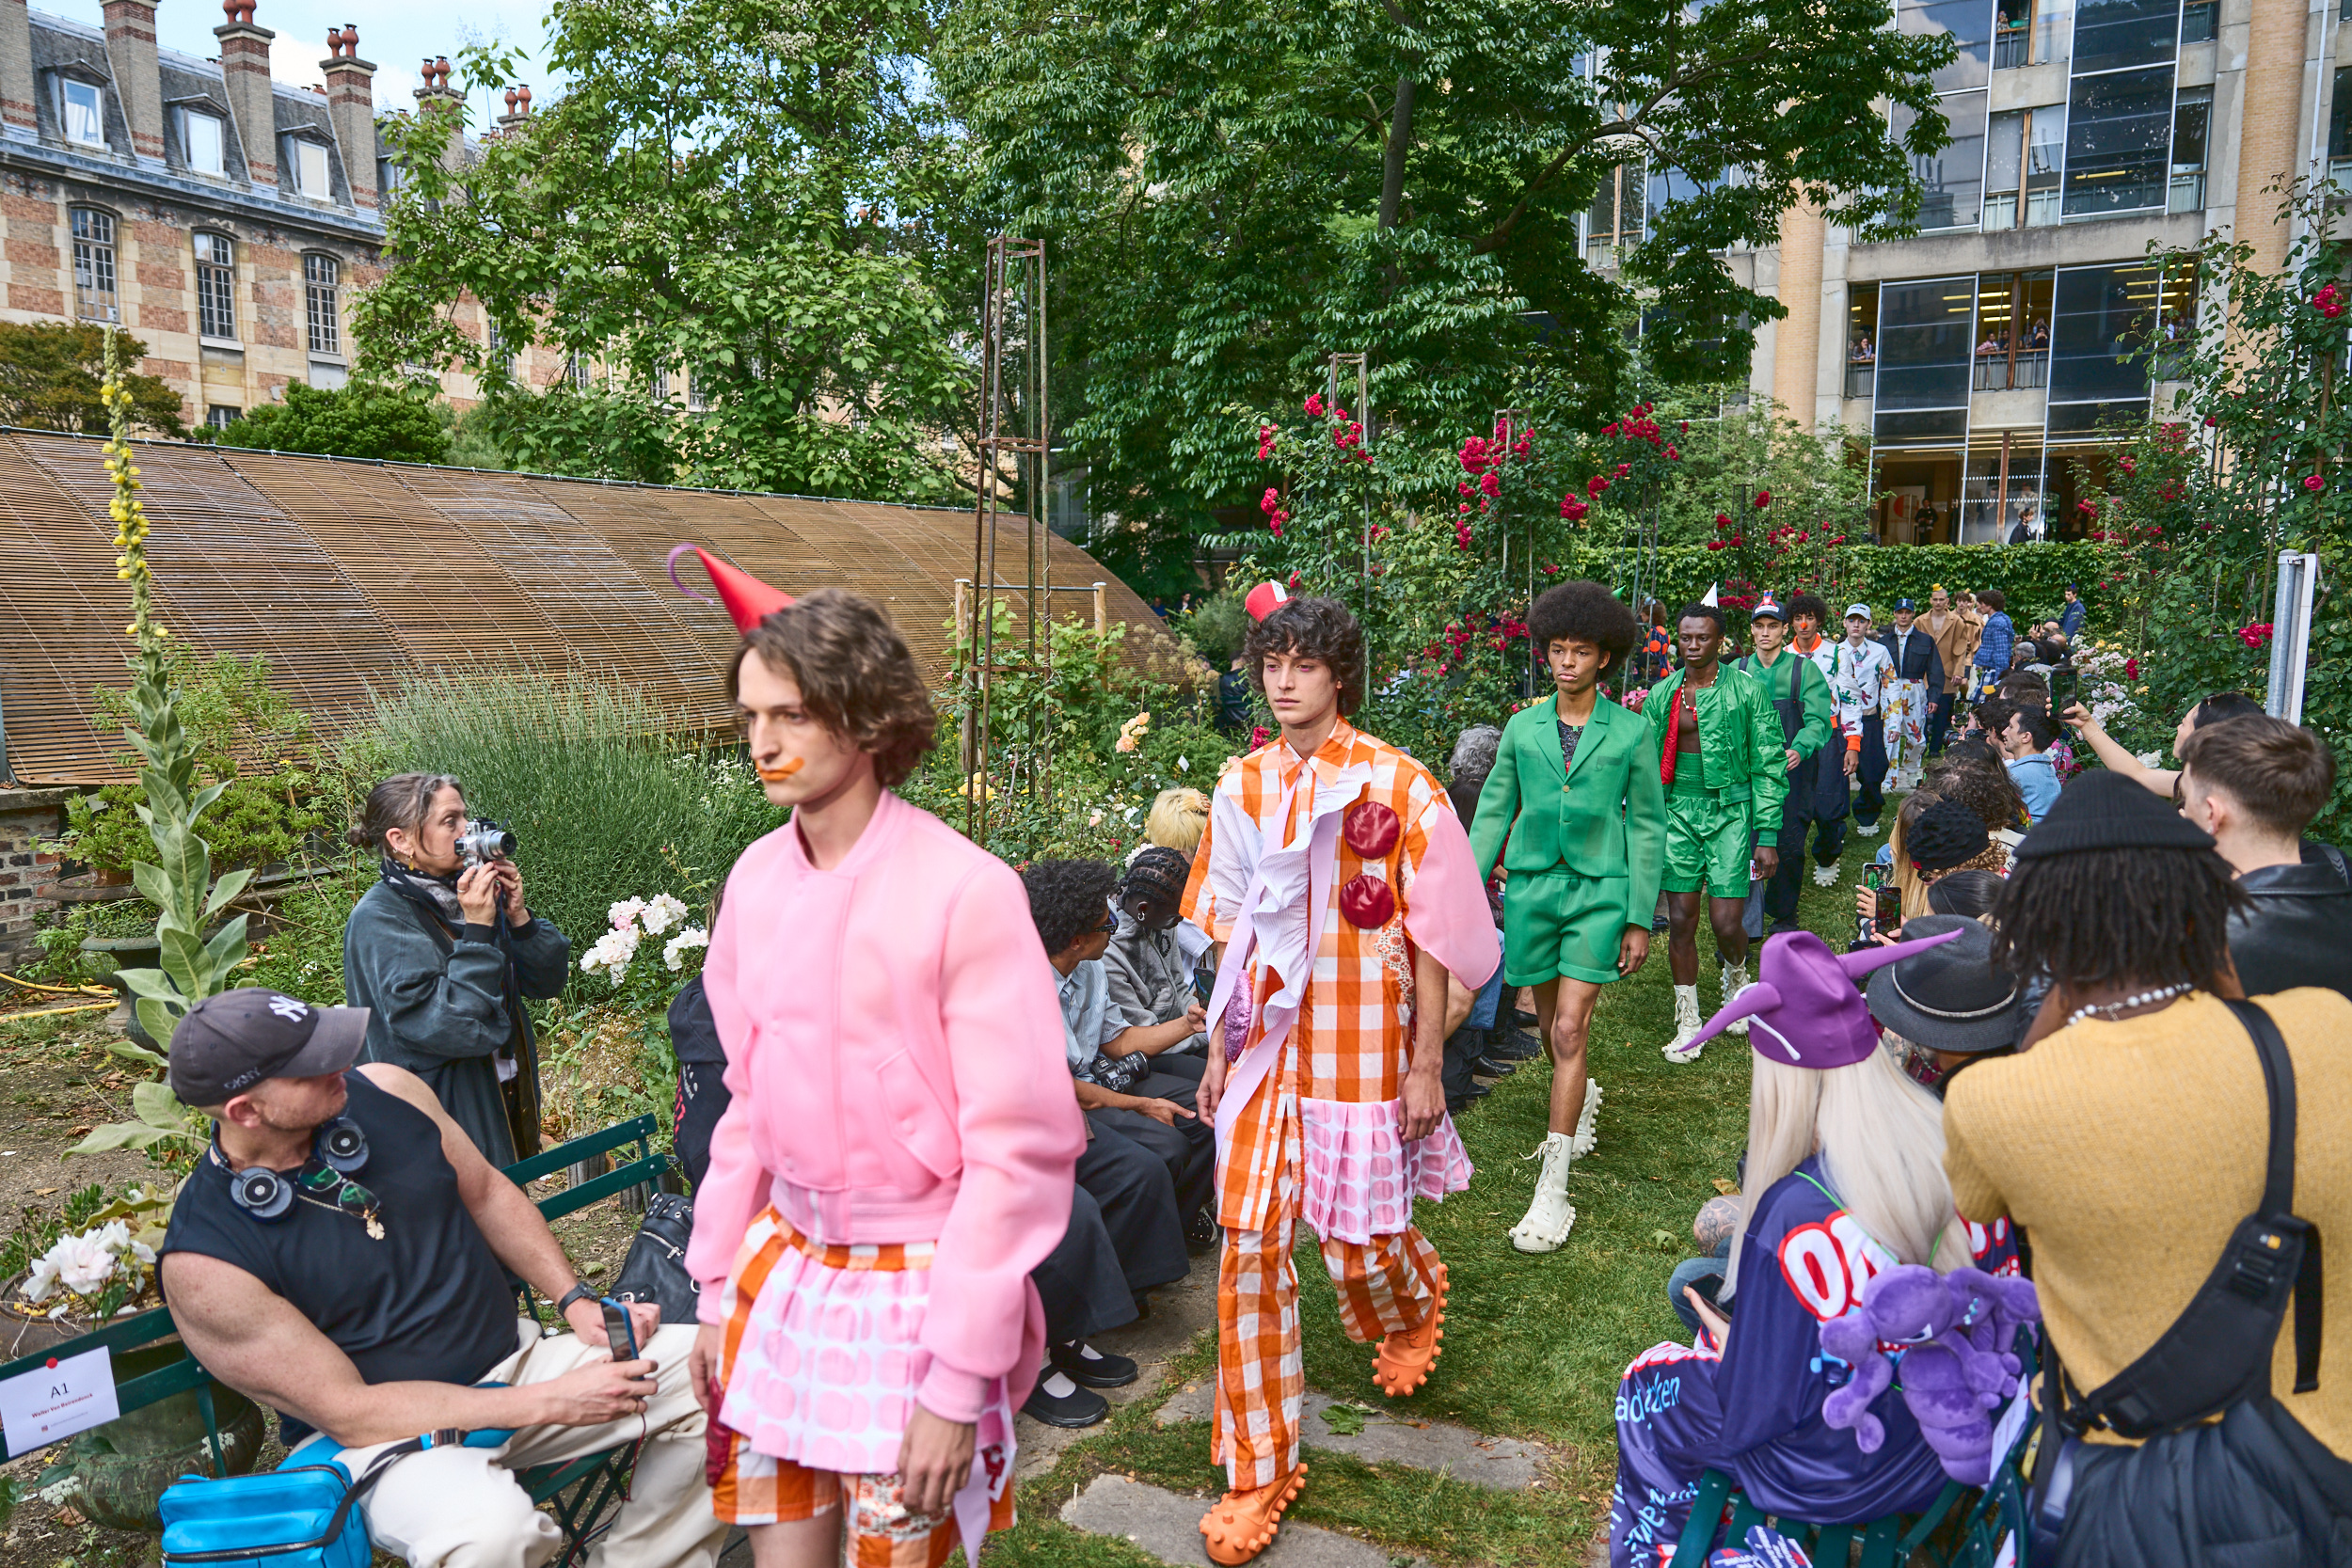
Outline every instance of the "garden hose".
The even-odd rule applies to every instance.
[[[0,1013],[0,1025],[29,1019],[110,1008],[118,1005],[115,1001],[83,1004],[22,1012]]]
[[[62,995],[82,994],[113,994],[109,988],[82,985],[78,986],[61,987],[29,981],[0,972],[0,980],[31,990]]]

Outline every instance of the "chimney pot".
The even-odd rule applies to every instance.
[[[512,87],[508,87],[503,95],[509,116],[515,115],[519,97],[519,93]]]
[[[521,111],[525,116],[530,115],[532,98],[532,90],[529,85],[525,84],[520,87],[518,96]]]

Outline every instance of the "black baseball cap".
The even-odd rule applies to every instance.
[[[174,1093],[185,1105],[215,1108],[268,1078],[318,1076],[346,1071],[357,1062],[365,1044],[369,1008],[322,1007],[265,988],[250,987],[229,990],[201,1001],[183,1017],[170,1037],[168,1081]]]
[[[1750,611],[1750,621],[1769,619],[1787,624],[1788,615],[1779,601],[1772,594],[1766,593]]]

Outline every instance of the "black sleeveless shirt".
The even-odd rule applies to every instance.
[[[276,1223],[260,1223],[236,1207],[230,1196],[229,1166],[210,1154],[202,1158],[176,1201],[161,1254],[190,1251],[243,1268],[286,1300],[350,1357],[367,1384],[422,1380],[471,1386],[519,1348],[516,1304],[501,1266],[466,1207],[432,1118],[355,1071],[344,1074],[350,1099],[344,1114],[359,1125],[369,1144],[369,1163],[353,1177],[377,1198],[384,1240],[373,1240],[357,1218],[301,1200]],[[284,1439],[290,1447],[312,1429],[280,1412]]]

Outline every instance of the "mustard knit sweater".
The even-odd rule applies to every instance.
[[[2077,1389],[2094,1389],[2145,1352],[2184,1309],[2215,1265],[2234,1226],[2261,1200],[2268,1106],[2254,1043],[2218,999],[2195,993],[2154,1012],[2119,1022],[2087,1021],[2057,1032],[2022,1055],[1979,1063],[1952,1080],[1945,1105],[1946,1164],[1958,1212],[1981,1223],[2006,1214],[2026,1230],[2047,1332]],[[2295,1062],[2297,1093],[2295,1209],[2325,1236],[2325,1348],[2318,1389],[2295,1395],[2292,1310],[2273,1353],[2273,1392],[2300,1423],[2337,1455],[2352,1456],[2352,1248],[2332,1242],[2352,1236],[2352,999],[2309,987],[2258,999],[2276,1022]]]

